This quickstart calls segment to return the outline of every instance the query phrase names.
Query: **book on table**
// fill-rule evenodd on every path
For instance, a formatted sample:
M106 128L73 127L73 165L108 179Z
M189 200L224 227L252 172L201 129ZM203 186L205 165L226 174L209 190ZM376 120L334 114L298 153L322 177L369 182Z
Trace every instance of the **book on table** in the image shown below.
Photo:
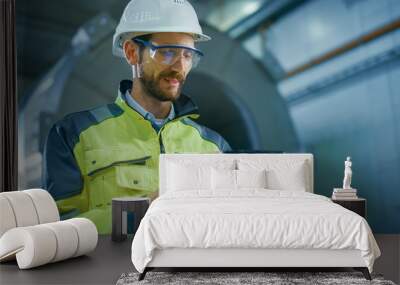
M357 193L357 189L353 188L349 189L338 188L334 188L334 191L332 192L337 193Z
M351 199L358 199L357 193L357 189L353 188L350 189L334 188L332 195L332 199L340 200Z
M332 196L333 201L334 200L355 200L359 199L358 196L354 195L356 196L338 196L334 194Z

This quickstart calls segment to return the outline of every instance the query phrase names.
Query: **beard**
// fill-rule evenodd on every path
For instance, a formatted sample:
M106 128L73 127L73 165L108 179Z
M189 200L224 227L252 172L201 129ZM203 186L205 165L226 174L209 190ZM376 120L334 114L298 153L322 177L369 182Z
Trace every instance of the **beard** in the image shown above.
M177 100L180 96L181 92L185 79L180 73L171 71L162 72L156 77L149 75L144 72L143 73L142 77L138 78L144 88L145 92L150 96L162 102L170 101L173 102ZM179 87L175 93L163 91L161 88L161 80L164 78L176 78L179 82Z

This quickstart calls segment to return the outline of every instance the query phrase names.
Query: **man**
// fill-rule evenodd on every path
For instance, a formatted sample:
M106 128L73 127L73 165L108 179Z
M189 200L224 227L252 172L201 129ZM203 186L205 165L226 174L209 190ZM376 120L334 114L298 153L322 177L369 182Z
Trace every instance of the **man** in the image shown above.
M207 153L222 152L231 149L225 140L215 132L196 123L191 119L198 117L198 110L190 98L180 92L190 70L195 67L202 56L202 52L195 48L194 41L210 39L203 34L194 10L188 2L183 0L136 0L130 2L125 9L113 39L113 54L123 57L132 66L134 81L123 80L120 85L116 102L102 107L69 115L54 125L49 132L44 151L44 167L43 184L56 200L58 207L63 218L77 216L89 218L95 223L100 233L111 233L111 201L113 197L132 196L154 196L158 189L158 166L160 153Z

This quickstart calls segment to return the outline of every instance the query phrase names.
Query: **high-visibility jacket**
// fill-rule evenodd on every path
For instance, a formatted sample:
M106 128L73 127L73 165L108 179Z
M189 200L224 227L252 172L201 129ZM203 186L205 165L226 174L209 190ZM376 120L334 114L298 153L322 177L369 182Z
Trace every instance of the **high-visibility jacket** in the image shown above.
M208 153L223 152L230 149L228 143L217 133L196 123L191 119L198 117L198 109L188 96L182 94L177 101L173 103L176 115L174 119L168 122L158 131L154 129L151 123L127 104L124 95L126 91L132 88L132 81L125 80L120 83L118 96L115 102L101 107L68 115L52 127L47 138L44 150L43 169L43 186L55 199L62 218L77 216L89 218L96 224L99 233L111 233L111 201L113 197L136 196L145 196L150 195L158 190L158 170L160 153Z

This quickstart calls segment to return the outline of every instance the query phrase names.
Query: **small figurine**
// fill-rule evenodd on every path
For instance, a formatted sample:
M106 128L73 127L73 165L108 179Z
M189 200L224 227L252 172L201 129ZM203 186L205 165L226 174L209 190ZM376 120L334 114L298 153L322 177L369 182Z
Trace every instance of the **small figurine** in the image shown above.
M346 161L344 162L345 166L344 175L343 185L343 189L352 189L351 184L352 175L352 171L351 167L352 167L351 157L347 157Z

